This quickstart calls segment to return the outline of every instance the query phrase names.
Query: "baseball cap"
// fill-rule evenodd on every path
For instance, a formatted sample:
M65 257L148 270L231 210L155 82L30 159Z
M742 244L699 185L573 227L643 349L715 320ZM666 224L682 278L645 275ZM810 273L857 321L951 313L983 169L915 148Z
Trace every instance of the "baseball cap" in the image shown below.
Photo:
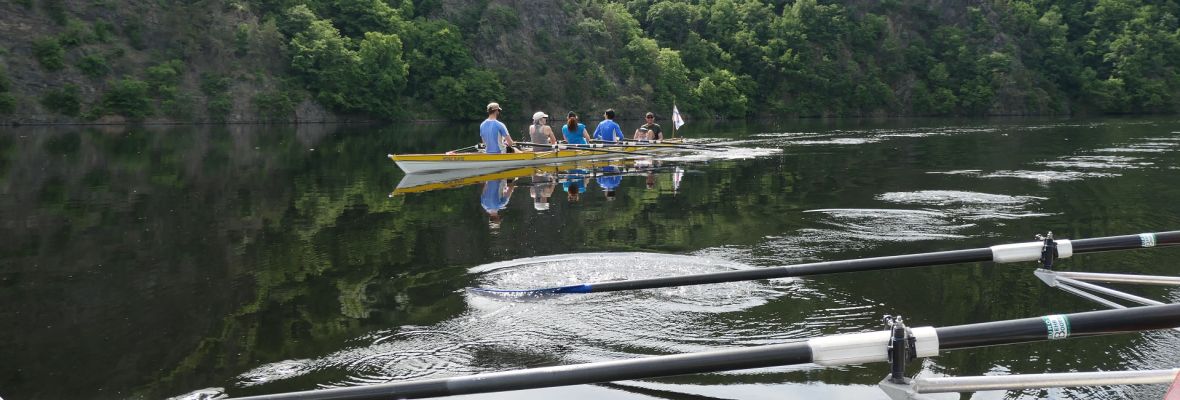
M496 110L503 110L497 102L492 102L488 104L486 108L488 113L489 112Z

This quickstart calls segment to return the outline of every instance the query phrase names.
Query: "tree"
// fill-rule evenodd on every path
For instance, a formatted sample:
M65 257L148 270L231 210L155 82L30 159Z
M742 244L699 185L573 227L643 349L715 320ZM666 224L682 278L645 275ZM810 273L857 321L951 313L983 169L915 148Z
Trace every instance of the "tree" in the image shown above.
M403 59L402 42L398 36L376 32L367 32L358 49L359 73L355 87L361 90L360 109L386 118L395 116L398 110L397 101L406 84L409 68Z

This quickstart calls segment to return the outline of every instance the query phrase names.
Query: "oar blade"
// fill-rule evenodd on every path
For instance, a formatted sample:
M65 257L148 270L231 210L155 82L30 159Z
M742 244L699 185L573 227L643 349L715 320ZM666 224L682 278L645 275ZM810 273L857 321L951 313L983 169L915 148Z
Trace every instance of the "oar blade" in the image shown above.
M534 289L503 289L476 287L467 288L468 292L479 295L499 297L512 297L519 298L540 297L565 294L587 293L591 292L591 284L579 284L575 285Z

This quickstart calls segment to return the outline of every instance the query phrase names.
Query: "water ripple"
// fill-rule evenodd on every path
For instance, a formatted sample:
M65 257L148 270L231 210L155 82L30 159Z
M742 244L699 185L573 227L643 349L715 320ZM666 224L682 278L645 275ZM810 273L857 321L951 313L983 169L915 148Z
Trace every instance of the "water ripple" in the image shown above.
M879 209L818 209L805 212L824 213L829 218L825 222L832 229L801 229L802 234L880 242L906 242L928 240L958 239L967 237L957 233L963 229L974 226L974 224L959 224L951 221L951 217L947 212L928 210Z
M877 196L878 200L902 204L909 204L933 206L959 206L955 208L947 208L943 210L954 218L974 221L983 220L1009 220L1052 215L1053 214L1025 210L1026 207L1047 199L1043 197L1027 196L1014 196L962 191L932 190L911 192L891 192Z
M1141 162L1142 158L1137 157L1119 156L1072 156L1056 161L1046 161L1033 163L1040 165L1057 168L1102 169L1136 169L1153 165L1153 162Z
M315 359L288 360L262 366L238 376L238 386L252 386L314 373L323 387L347 386L413 379L444 377L533 366L632 358L638 355L692 352L743 345L739 340L779 343L817 335L816 329L854 319L874 318L869 310L855 306L864 300L854 298L829 303L842 309L833 312L827 320L786 321L756 313L747 315L748 311L790 294L791 301L806 301L824 296L842 296L808 289L796 279L778 279L760 282L739 282L633 291L523 299L464 293L469 310L457 318L427 327L406 326L361 337L355 346ZM472 267L469 272L480 275L480 286L504 288L540 287L621 279L638 279L754 268L746 264L710 257L641 253L589 253L527 258ZM744 321L734 330L734 318Z

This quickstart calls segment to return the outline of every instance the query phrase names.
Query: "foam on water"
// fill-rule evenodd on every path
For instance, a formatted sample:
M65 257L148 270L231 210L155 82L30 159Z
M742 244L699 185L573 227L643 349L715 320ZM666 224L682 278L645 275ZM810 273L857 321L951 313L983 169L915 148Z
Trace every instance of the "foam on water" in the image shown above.
M1043 182L1077 181L1089 178L1105 178L1122 176L1118 173L1089 172L1069 171L1062 171L1046 170L1042 171L1024 170L1003 170L978 175L983 178L1015 178L1035 180Z
M666 161L697 162L715 160L728 160L747 159L770 156L776 154L782 153L782 149L777 148L739 147L726 148L722 151L700 151L692 153L684 153L669 157L661 158L661 160Z
M891 192L877 196L878 200L894 203L945 207L942 210L953 219L958 219L975 221L984 220L1008 220L1053 215L1051 214L1026 210L1027 207L1047 199L1043 197L1027 196L1015 196L959 191L930 190L911 192Z
M812 228L799 230L805 234L831 238L847 238L859 240L881 242L903 242L927 240L956 239L967 237L957 233L963 229L974 226L974 224L961 224L952 221L952 216L945 212L932 210L876 209L819 209L805 211L811 213L823 213L828 219L823 222L830 229L818 229Z
M1042 165L1047 167L1068 169L1072 168L1083 169L1136 169L1153 165L1153 162L1143 162L1141 157L1118 156L1070 156L1057 161L1049 161L1035 162L1034 164Z
M789 144L798 145L857 145L881 142L882 138L866 137L858 137L856 138L837 138L825 140L794 140L789 142Z

